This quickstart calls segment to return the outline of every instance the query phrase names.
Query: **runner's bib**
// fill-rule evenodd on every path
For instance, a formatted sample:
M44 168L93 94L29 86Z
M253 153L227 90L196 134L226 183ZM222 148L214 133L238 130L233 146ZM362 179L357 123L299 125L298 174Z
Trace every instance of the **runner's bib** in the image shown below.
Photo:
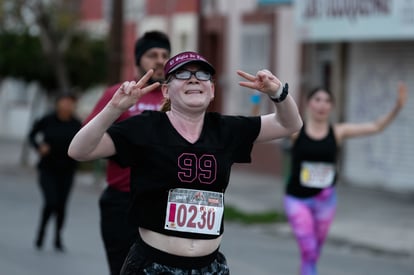
M176 188L169 191L167 207L166 212L165 229L169 230L192 233L215 235L219 235L224 211L223 197L223 193L210 191Z
M317 162L309 162L305 161L301 163L300 181L301 185L306 187L319 188L325 188L331 186L333 183L335 175L335 168L334 164L329 163Z

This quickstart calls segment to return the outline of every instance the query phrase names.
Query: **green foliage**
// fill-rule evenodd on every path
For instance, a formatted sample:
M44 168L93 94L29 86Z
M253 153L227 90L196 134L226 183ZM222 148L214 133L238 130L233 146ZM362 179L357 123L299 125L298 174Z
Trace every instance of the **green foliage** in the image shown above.
M43 57L40 40L25 33L19 35L11 33L4 32L0 34L0 75L5 76L10 76L23 79L27 81L38 80L45 88L50 89L54 82L52 70Z
M264 224L280 222L285 222L286 220L284 214L279 213L275 211L268 211L257 213L249 213L243 212L231 206L226 206L224 213L224 219L228 221L235 221L247 224Z
M65 55L65 61L71 82L75 86L83 88L87 88L96 84L106 82L107 72L107 53L106 40L89 39L85 34L79 34L72 39L69 49Z
M43 52L39 38L31 35L26 32L22 33L0 32L0 76L10 76L23 79L27 81L37 80L46 90L52 90L57 88L57 83L51 66ZM106 82L107 70L106 64L107 60L106 40L102 39L92 39L84 34L77 34L71 41L70 46L65 54L65 61L70 81L73 86L78 87L82 90L87 88L95 84Z

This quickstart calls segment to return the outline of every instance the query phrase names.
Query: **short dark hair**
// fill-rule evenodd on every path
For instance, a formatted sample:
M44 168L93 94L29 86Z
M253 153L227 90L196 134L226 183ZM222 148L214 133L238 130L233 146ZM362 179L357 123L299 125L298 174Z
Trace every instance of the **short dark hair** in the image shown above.
M150 31L146 32L136 41L135 46L135 62L138 67L140 64L140 60L143 54L148 50L155 47L164 48L170 53L171 52L171 48L170 43L168 36L164 33L160 31Z
M58 103L60 100L65 99L69 99L73 101L73 102L77 102L78 98L76 94L74 93L64 93L57 95L57 96L55 100L55 103Z

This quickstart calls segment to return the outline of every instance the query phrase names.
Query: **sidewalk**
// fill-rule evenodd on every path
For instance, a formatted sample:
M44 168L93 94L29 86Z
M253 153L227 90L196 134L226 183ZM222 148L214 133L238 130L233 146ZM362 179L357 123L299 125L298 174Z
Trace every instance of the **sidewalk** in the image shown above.
M348 245L357 248L368 249L374 252L391 254L397 256L404 256L414 258L414 199L413 194L404 195L352 186L338 183L338 204L337 213L328 237L329 242ZM226 196L226 205L232 205L245 211L256 212L271 210L283 211L283 184L282 179L274 178L274 176L252 173L244 166L240 168L236 166L233 170ZM291 234L288 224L277 224L274 229L276 234Z

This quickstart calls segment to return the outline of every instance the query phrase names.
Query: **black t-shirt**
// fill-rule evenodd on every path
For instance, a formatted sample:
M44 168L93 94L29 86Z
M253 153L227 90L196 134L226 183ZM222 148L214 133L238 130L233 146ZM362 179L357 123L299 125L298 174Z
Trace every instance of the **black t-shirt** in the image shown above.
M115 145L117 153L112 158L124 167L131 166L131 179L132 207L129 215L138 226L168 235L191 238L204 239L212 239L218 236L196 233L183 233L164 229L168 193L170 189L181 188L212 191L224 193L229 181L231 167L233 163L246 163L251 161L250 155L254 142L259 134L261 123L259 117L225 116L215 113L206 113L202 131L198 140L194 143L189 142L181 136L171 124L165 112L146 111L139 115L125 120L110 127L108 131ZM220 233L224 232L222 225Z
M306 198L315 196L321 192L323 188L305 186L300 182L303 181L300 177L307 177L302 173L306 173L306 166L304 169L304 163L310 165L316 166L321 164L326 166L330 164L333 168L335 174L329 186L333 186L336 181L336 163L338 150L332 126L329 127L329 132L324 138L316 140L308 136L305 131L305 126L303 126L291 150L291 160L290 175L286 189L286 193L293 196L301 198Z

